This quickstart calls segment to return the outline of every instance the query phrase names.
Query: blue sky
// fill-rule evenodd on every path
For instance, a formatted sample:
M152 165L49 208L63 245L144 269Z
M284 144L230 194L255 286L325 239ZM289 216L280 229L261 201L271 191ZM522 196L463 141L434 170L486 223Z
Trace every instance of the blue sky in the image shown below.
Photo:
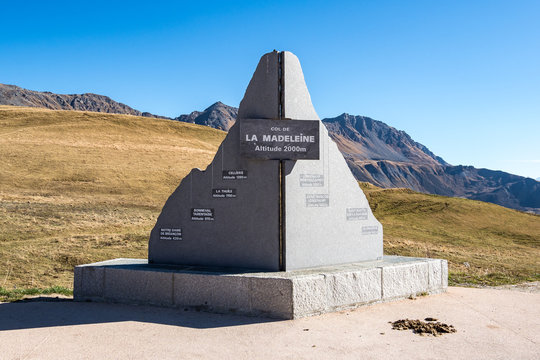
M275 1L171 2L155 0L150 2L131 1L122 4L111 1L74 2L48 1L2 2L0 28L0 83L14 84L34 90L62 93L98 92L140 110L172 117L203 109L218 100L237 107L260 56L274 49L293 51L300 59L315 108L321 118L336 116L344 112L372 117L404 131L452 164L462 164L505 171L535 178L540 176L540 1Z

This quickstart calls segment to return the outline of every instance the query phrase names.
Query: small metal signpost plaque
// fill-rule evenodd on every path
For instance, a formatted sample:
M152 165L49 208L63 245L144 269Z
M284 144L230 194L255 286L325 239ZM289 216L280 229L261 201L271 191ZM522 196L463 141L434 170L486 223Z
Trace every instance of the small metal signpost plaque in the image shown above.
M172 228L160 228L159 239L162 240L182 240L182 229L180 228L176 228L170 227Z
M232 188L214 188L216 189L212 189L212 197L215 198L236 198L236 189Z
M306 194L306 207L328 207L329 205L329 194Z
M374 235L378 233L378 227L376 226L362 226L362 235Z
M324 175L322 174L300 174L299 178L300 182L300 187L320 187L324 186Z
M242 156L254 159L277 160L299 160L304 159L315 160L319 159L319 120L278 120L256 119L243 119L240 123L240 152Z
M191 215L191 220L194 221L214 221L214 209L212 208L192 208Z
M222 179L225 180L244 180L248 178L248 174L247 170L223 170L222 173Z
M367 220L368 218L368 209L366 208L346 208L346 220L348 221Z

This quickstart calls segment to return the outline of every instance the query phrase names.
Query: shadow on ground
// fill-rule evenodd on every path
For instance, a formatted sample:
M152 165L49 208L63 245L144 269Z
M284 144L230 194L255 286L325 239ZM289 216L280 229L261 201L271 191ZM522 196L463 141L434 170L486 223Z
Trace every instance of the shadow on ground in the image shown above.
M278 321L270 319L232 315L216 314L178 309L173 309L148 306L83 302L75 302L71 299L40 297L9 303L0 303L0 331L37 328L76 325L122 322L130 321L148 323L152 323L201 329L237 326L259 323Z

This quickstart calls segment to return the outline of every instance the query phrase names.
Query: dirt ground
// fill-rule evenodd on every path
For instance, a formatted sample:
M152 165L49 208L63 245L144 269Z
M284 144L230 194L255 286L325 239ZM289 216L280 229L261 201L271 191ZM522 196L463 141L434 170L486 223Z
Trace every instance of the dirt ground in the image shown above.
M0 304L0 359L149 359L153 358L170 359L385 359L540 359L540 294L502 289L481 289L450 287L447 293L364 307L354 310L288 321L278 321L229 315L221 315L152 307L89 303L75 303L68 299L39 300ZM455 327L456 332L437 336L420 336L409 330L403 331L393 330L391 322L401 319L425 319L432 318Z

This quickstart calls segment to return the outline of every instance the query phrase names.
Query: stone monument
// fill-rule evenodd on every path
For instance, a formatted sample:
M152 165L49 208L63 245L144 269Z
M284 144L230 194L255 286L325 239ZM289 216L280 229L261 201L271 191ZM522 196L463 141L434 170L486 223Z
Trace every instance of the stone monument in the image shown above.
M341 154L314 110L298 58L291 53L274 51L261 58L240 105L237 120L220 146L213 160L204 171L195 168L184 178L165 204L150 235L148 260L120 259L75 267L74 299L149 304L284 318L293 318L410 296L419 293L445 291L447 284L447 264L445 260L383 256L383 228L373 215L366 199Z
M290 270L320 266L382 259L382 226L374 217L363 193L340 152L314 110L298 58L289 52L271 52L262 57L239 107L238 119L219 148L211 164L203 171L193 169L167 201L150 236L149 249L149 263L237 267L269 271Z

